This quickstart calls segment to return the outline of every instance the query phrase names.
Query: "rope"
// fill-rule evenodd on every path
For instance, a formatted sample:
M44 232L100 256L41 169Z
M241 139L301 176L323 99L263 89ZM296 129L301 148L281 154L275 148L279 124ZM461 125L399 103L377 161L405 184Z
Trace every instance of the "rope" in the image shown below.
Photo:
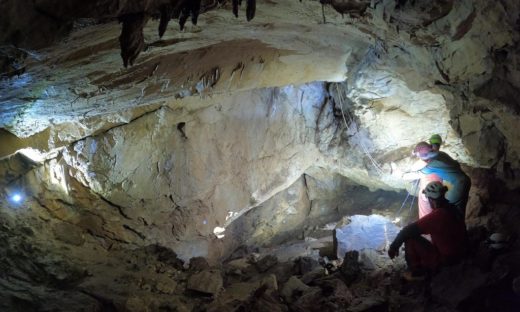
M382 168L372 156L370 153L368 149L360 139L359 144L365 154L369 159L373 165L375 167L378 174L381 175L383 174L383 170ZM343 109L343 106L344 100L341 92L340 92L338 84L336 84L336 89L341 110L343 119L346 129L348 129L348 125L347 121L345 117L345 113ZM354 122L353 118L347 110L347 115L351 124Z
M407 195L404 200L396 215L397 218L399 216L401 211L404 206L410 195L409 191L408 193L407 191Z
M341 110L342 114L342 118L344 122L346 129L348 129L348 124L345 115L347 115L351 124L354 122L353 118L349 112L345 113L343 107L344 100L342 91L341 93L337 84L336 89ZM380 164L373 158L368 149L366 145L360 139L359 144L363 151L372 163L376 170L379 175L383 175L383 170ZM404 200L395 217L400 217L401 212L404 207L410 196L410 192L407 192L407 195ZM413 205L415 200L415 195L412 195L412 199L410 203L408 217L410 217L412 212ZM417 180L413 186L412 193L415 194L417 191L420 180Z
M410 208L408 212L408 221L410 221L410 217L412 216L412 210L413 204L415 201L415 197L417 196L413 196L412 198L412 202L410 204ZM412 192L414 195L417 191L417 188L419 188L419 184L420 180L417 180L417 183L416 181L413 189ZM408 194L410 194L409 192Z
M410 194L411 193L407 192L407 195L401 206L396 215L396 217L399 217L401 212L407 201L410 196ZM413 187L412 192L414 194L416 193L420 180L417 180L417 181ZM411 214L412 206L413 208L414 198L412 198L412 201L411 201L409 213ZM414 197L415 197L415 195L411 195Z

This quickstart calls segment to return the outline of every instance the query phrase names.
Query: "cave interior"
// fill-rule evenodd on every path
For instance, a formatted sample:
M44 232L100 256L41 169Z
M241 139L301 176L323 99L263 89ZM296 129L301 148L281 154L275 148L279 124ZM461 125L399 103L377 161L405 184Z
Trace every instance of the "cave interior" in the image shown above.
M6 0L0 2L0 311L285 311L520 311L520 156L520 2L516 0L124 0ZM472 182L465 217L470 253L460 264L441 268L424 281L403 281L406 264L403 254L392 260L386 255L390 244L401 228L417 220L418 182L402 179L417 160L411 153L418 142L428 140L433 133L442 136L442 150L458 161Z

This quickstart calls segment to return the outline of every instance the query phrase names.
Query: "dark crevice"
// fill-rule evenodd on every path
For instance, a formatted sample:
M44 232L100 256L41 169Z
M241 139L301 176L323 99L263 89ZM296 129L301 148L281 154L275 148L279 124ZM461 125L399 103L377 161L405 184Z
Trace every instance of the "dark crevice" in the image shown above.
M51 152L44 146L31 146L31 141L46 142L49 140L50 134L49 135L51 126L40 132L28 138L32 140L28 140L19 137L14 134L8 130L4 128L0 129L0 135L3 130L9 137L9 142L11 146L16 146L16 149L13 150L11 154L5 153L0 154L1 158L12 156L20 149L27 147L34 147L38 148L43 152ZM75 144L88 138L102 135L114 129L125 126L139 119L155 113L163 108L165 106L160 106L135 117L128 122L115 125L106 129L99 130L99 132L96 131L89 135L82 137L70 142L63 142L63 146L58 143L55 147L56 149L74 145ZM42 165L53 159L59 158L57 157L61 155L61 153L57 153L55 157L48 158L40 165Z
M124 218L128 220L132 220L132 218L128 217L128 216L124 211L125 207L123 207L112 202L102 196L98 194L99 198L103 201L109 205L114 207L118 209L120 215L124 217Z
M124 240L104 235L97 234L92 231L93 230L87 229L86 232L93 237L104 240L114 241L115 242L123 244L133 244L129 242ZM110 234L115 235L115 234L105 229L103 230ZM110 250L112 246L110 244L108 247L104 247L108 250Z
M464 21L461 22L457 27L456 33L453 35L452 40L455 41L460 40L465 34L471 30L472 25L477 13L475 9L473 9L473 10Z
M309 216L311 211L312 203L310 200L309 192L309 188L307 182L307 175L303 173L302 178L305 190L305 194L309 203L309 208L307 212L307 217Z
M105 297L82 289L78 291L94 299L101 304L101 311L111 312L115 312L119 311L115 306L112 300Z
M138 231L134 229L128 225L127 224L123 224L123 228L132 232L142 239L143 240L147 239L145 238L147 237Z
M447 83L451 82L450 81L450 78L448 74L445 72L443 70L440 65L438 61L436 59L435 64L436 66L438 71L441 76L445 81Z
M185 132L185 127L186 123L185 122L181 122L177 124L177 130L181 133L181 137L186 140L187 138L188 140L188 138Z

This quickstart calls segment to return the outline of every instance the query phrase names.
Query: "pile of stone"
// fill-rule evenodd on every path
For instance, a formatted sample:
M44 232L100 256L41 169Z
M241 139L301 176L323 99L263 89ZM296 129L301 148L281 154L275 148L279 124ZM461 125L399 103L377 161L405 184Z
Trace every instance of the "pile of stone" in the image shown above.
M326 257L314 256L303 256L284 262L279 261L273 254L261 255L255 253L226 262L218 268L212 268L202 259L192 259L190 263L190 275L187 281L187 290L193 298L197 296L207 298L195 311L396 311L517 311L520 306L520 252L515 251L510 239L506 240L504 235L493 235L488 238L480 237L474 231L470 236L478 242L472 246L472 255L459 265L442 268L429 279L423 281L409 282L403 280L400 275L405 268L402 259L376 266L386 255L378 251L348 251L342 259L330 260ZM502 244L500 249L496 244Z
M344 260L329 261L327 258L302 256L288 262L280 262L276 256L253 254L249 256L228 261L218 268L212 268L201 258L191 259L189 269L191 275L187 278L186 291L191 297L205 297L207 301L199 307L200 311L364 311L387 311L389 304L390 271L367 274L357 251L347 252Z

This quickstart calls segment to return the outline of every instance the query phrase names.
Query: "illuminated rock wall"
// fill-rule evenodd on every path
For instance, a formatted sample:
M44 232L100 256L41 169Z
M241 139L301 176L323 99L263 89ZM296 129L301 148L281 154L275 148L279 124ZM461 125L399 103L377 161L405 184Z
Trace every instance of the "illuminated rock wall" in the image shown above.
M396 10L395 1L374 1L362 18L343 17L327 6L325 25L318 1L259 2L256 19L251 23L235 19L228 10L215 10L201 15L198 25L179 33L173 23L162 41L156 35L157 22L150 21L143 31L148 47L131 68L123 69L118 46L119 24L111 22L83 27L49 48L21 53L23 72L0 81L0 136L1 218L1 253L8 255L0 264L10 279L2 279L3 294L21 306L38 310L38 300L50 307L60 307L60 297L83 305L104 306L102 294L112 294L109 299L120 304L139 302L139 296L164 299L179 292L175 283L184 279L175 260L167 265L157 259L201 256L215 263L241 245L271 245L299 237L345 215L397 209L404 197L402 190L411 188L397 173L410 167L412 147L437 132L446 140L442 148L465 165L474 182L469 209L470 224L495 228L509 220L497 215L510 209L520 167L520 150L518 97L520 84L518 65L518 1L416 1ZM13 203L9 196L23 194L21 203ZM64 284L75 291L58 290Z

